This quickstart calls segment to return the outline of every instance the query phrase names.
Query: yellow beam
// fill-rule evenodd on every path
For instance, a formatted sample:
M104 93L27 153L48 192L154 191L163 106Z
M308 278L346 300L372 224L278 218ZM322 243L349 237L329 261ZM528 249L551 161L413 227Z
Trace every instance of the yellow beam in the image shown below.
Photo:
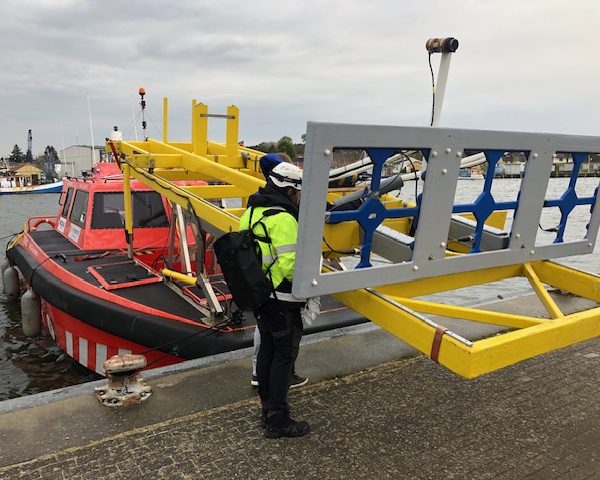
M476 342L471 351L462 355L463 359L468 358L470 364L465 376L471 378L511 365L532 357L590 339L600 335L600 308L595 308L587 311L576 313L532 327L492 337ZM440 354L440 364L445 362Z
M549 320L539 324L474 342L463 342L456 336L446 333L442 335L438 359L439 363L456 373L466 378L473 378L538 355L574 344L600 335L600 307L573 314L554 320ZM425 320L389 297L381 296L379 291L363 289L335 294L335 298L409 344L426 355L430 356L436 330L436 324Z
M247 192L232 185L208 185L204 186L185 186L181 188L202 198L208 199L231 198L239 198L247 195Z
M480 309L456 306L407 298L398 296L391 296L391 298L404 305L420 313L442 316L467 320L480 323L490 324L514 328L525 328L543 323L547 320L540 319L526 316Z
M398 304L390 299L386 299L374 290L362 289L349 292L336 293L334 297L352 309L368 318L373 322L404 341L426 355L430 355L437 326L432 322L428 323L406 309L398 308ZM442 345L440 353L446 353L450 350L460 352L467 348L464 344L455 338L445 335L442 338ZM453 356L443 363L446 367L450 362L452 365ZM466 373L462 367L456 372L462 375Z
M555 319L564 316L559 308L549 294L533 269L529 263L523 264L523 270L526 277L542 303L550 316Z
M264 186L264 181L224 165L219 164L205 158L168 145L169 152L174 153L181 154L183 159L181 167L188 170L204 173L225 182L229 184L235 185L251 194L257 191L259 187ZM153 139L149 139L149 144L154 147L158 145L164 149L166 145ZM143 167L144 165L135 165Z
M125 222L126 237L128 250L128 254L129 258L133 258L133 222L132 199L130 181L131 176L130 175L131 171L130 167L127 163L123 163L123 190L124 200Z
M227 107L226 134L226 146L228 159L233 166L233 160L238 156L239 138L239 110L237 106L232 105Z
M512 265L446 275L432 278L428 278L402 283L380 287L377 289L386 295L410 297L409 298L430 294L453 290L478 285L486 284L521 275L522 271L521 265Z
M232 231L237 231L239 228L239 218L234 215L187 191L183 188L161 179L160 178L141 169L135 168L131 168L131 175L163 196L187 209L191 206L197 216L210 225L223 232Z
M208 106L202 103L198 103L198 105L194 99L192 106L192 135L193 153L203 156L206 156L208 151Z
M153 170L154 175L170 181L193 181L202 180L207 181L214 180L212 176L208 176L202 173L194 172L182 169L166 169L158 168Z
M569 268L550 261L532 263L532 266L541 281L553 287L600 303L600 276L575 270Z

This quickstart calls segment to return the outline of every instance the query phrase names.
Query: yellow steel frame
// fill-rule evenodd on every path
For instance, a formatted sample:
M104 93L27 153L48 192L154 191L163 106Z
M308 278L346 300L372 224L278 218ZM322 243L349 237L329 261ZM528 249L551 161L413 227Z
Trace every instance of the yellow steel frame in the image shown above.
M600 303L600 277L585 273L546 261L491 268L336 294L335 298L427 355L435 353L436 361L463 377L472 378L538 355L600 335L600 307L565 315L548 292L545 285ZM195 212L198 217L222 232L238 229L242 209L221 209L206 200L217 198L242 198L242 205L264 182L257 163L263 153L240 146L238 142L238 107L229 106L225 115L217 115L227 121L226 143L222 144L209 141L207 137L209 112L206 105L193 101L192 106L192 142L168 142L168 102L165 98L164 105L163 141L149 139L143 142L113 142L119 154L124 177L126 221L127 232L133 236L129 182L132 177L149 186L171 201ZM483 285L513 277L523 277L527 279L547 312L547 318L543 318L449 305L418 299L425 295L479 285ZM426 314L492 324L507 328L505 333L471 342L444 329L428 318ZM359 228L355 223L348 222L335 225L325 225L324 234L327 244L336 249L343 249L358 243ZM219 185L191 186L176 184L172 181L195 179L218 181ZM409 227L406 219L387 222L389 226L405 233ZM178 272L164 270L167 276L178 279ZM330 193L332 198L340 193Z

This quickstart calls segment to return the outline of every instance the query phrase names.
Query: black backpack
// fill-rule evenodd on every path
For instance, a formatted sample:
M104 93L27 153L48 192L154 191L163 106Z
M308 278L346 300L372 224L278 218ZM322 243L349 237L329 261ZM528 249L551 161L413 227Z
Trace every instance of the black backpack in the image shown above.
M273 209L265 211L260 219L253 226L252 222L253 206L250 212L249 229L236 232L230 232L223 235L214 242L214 251L231 294L238 308L242 310L254 310L262 306L275 293L270 278L270 270L275 262L270 265L265 273L262 269L262 254L257 241L272 243L262 219L286 211ZM258 235L252 231L258 225L262 226L264 236Z

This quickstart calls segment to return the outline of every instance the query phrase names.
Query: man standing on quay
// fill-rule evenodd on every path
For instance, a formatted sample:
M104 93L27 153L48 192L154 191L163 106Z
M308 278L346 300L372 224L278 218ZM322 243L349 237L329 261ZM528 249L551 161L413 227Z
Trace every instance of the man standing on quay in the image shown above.
M293 420L290 416L288 401L288 390L294 362L297 355L303 331L301 311L305 301L294 297L291 292L295 261L295 254L298 229L298 215L302 178L302 170L293 164L281 163L271 170L265 187L249 198L248 207L240 219L240 230L252 227L256 235L270 238L270 243L259 241L263 262L263 271L267 272L273 285L275 298L269 298L257 313L257 322L261 337L261 344L257 362L258 389L262 405L261 421L266 427L265 434L266 438L294 437L306 435L310 429L307 422ZM264 215L269 210L277 210L281 213ZM266 232L262 231L259 221L265 226Z

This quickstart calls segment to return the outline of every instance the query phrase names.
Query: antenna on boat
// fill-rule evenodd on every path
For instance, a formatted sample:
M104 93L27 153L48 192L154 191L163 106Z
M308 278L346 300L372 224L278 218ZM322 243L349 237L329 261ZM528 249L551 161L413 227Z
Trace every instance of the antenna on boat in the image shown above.
M431 126L438 127L447 81L450 66L451 56L458 48L459 44L458 40L452 37L445 38L429 38L426 43L426 48L429 53L429 64L432 78L433 98L432 107ZM431 55L434 53L442 53L440 64L438 70L438 80L436 85L432 66L431 65Z
M144 87L140 87L138 91L139 94L141 98L140 105L141 105L142 117L142 130L144 142L147 139L146 134L146 128L147 124L145 118L145 111L146 103L144 97L146 92L145 91Z
M135 140L137 141L139 140L138 135L138 133L136 123L136 119L133 104L131 107L131 112L133 125Z
M65 146L64 141L63 127L63 123L61 121L60 124L60 133L62 149L62 154L65 171L60 173L64 176L67 172L67 159ZM72 168L72 172L74 172L74 171Z
M88 110L89 122L90 126L91 142L91 169L93 170L94 165L95 153L95 149L94 145L95 145L93 132L92 123L91 111L89 94L86 94L87 98Z

